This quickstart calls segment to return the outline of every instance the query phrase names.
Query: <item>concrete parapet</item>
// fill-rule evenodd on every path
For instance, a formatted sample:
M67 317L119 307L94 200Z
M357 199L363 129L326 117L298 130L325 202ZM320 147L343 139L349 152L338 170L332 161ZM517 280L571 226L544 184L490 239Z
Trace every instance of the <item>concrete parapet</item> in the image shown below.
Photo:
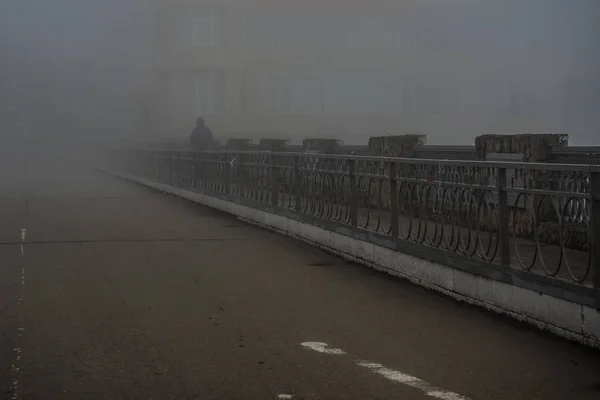
M486 134L476 137L475 141L476 151L480 160L487 160L490 154L518 154L523 156L521 161L528 162L544 162L548 160L552 152L552 149L556 147L567 147L569 135L560 133L541 133L537 134L529 133L524 134Z
M226 147L227 149L238 150L247 150L250 146L252 144L252 140L251 139L243 138L231 138L226 140Z
M302 144L303 146L303 151L308 152L313 152L323 154L335 154L340 146L340 141L336 139L324 138L308 138L303 140Z
M368 145L369 149L369 154L373 156L399 157L406 158L414 157L414 148L425 144L427 139L426 135L420 133L418 134L410 134L391 136L370 137Z
M259 144L259 149L266 151L284 151L287 146L290 142L289 140L283 139L261 138Z

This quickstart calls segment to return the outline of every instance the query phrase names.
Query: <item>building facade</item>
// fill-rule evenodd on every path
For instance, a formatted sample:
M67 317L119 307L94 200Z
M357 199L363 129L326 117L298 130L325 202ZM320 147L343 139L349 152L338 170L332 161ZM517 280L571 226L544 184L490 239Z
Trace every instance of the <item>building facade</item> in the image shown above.
M185 133L198 115L203 116L217 134L224 136L246 136L257 137L273 135L288 137L396 133L413 127L400 127L399 104L411 95L400 87L405 80L409 65L399 54L402 46L411 46L411 39L400 30L402 16L410 2L380 1L376 4L335 1L311 2L275 1L198 0L194 1L154 1L154 45L156 125L161 132Z
M203 116L218 137L282 137L294 140L311 136L343 138L347 143L364 142L369 135L399 134L409 132L426 132L430 137L442 136L452 143L457 135L469 135L467 142L482 131L550 131L554 128L540 124L540 106L535 79L527 79L527 84L506 74L507 60L503 60L504 71L482 57L476 60L472 54L483 54L480 50L466 51L478 47L493 52L488 43L477 43L478 36L450 29L464 25L450 7L443 8L439 2L430 2L435 8L423 6L428 1L406 0L379 0L371 2L343 0L300 1L286 0L153 0L152 41L154 78L149 102L152 130L158 135L176 137L187 135L198 116ZM518 57L511 68L519 70Z

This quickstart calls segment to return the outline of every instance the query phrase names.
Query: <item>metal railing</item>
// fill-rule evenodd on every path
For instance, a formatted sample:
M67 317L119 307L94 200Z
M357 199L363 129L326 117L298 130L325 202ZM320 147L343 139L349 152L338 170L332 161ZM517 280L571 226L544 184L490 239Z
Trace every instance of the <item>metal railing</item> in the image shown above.
M125 172L180 187L197 190L279 212L292 214L316 223L328 222L362 234L369 240L388 242L392 248L428 258L432 255L454 266L468 265L477 273L500 271L503 275L530 279L534 282L568 289L585 288L596 296L600 285L600 166L390 158L292 153L221 151L203 152L128 150L115 153L114 162Z
M596 146L579 146L577 147L563 147L553 148L550 159L551 162L559 163L580 164L587 164L600 165L600 147Z

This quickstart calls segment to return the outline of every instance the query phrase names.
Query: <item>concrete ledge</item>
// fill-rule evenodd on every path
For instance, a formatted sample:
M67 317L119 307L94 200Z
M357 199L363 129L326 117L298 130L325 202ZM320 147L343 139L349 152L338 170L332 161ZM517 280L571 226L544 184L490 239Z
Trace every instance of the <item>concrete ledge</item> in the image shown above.
M532 325L560 336L592 347L600 349L600 311L594 308L474 274L398 252L388 248L290 218L215 197L155 182L139 177L111 171L105 171L113 175L235 215L248 222L295 238L335 254L343 258L410 281L415 284L443 293L457 300L469 303Z

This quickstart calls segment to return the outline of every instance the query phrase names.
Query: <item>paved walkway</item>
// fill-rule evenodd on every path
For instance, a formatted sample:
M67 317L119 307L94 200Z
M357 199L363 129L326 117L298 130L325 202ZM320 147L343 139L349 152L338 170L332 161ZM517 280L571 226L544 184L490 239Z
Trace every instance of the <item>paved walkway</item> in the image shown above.
M40 162L0 163L0 399L253 399L381 399L592 399L600 396L600 354L553 337L336 258L292 240L243 224L234 218L87 170L78 164Z

